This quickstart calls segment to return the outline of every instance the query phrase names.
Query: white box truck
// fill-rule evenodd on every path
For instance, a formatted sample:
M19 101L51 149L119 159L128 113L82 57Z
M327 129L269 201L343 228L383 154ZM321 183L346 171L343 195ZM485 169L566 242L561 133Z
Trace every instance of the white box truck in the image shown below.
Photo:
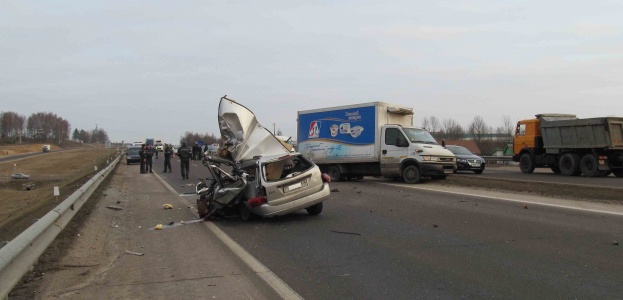
M434 179L444 179L457 168L454 154L438 144L432 136L424 129L413 126L413 109L401 106L380 102L359 104L325 108L298 112L297 129L298 151L319 165L322 171L328 173L333 181L348 179L360 179L364 176L381 176L393 178L401 178L408 183L418 183L422 177L430 177Z

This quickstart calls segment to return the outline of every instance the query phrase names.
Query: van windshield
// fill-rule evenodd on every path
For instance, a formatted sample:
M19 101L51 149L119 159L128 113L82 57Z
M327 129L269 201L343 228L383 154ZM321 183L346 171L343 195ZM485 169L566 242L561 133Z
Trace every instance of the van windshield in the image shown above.
M425 130L416 128L407 128L403 127L403 130L407 136L409 140L413 143L423 143L427 144L438 145L438 144L434 138L430 135L430 133Z

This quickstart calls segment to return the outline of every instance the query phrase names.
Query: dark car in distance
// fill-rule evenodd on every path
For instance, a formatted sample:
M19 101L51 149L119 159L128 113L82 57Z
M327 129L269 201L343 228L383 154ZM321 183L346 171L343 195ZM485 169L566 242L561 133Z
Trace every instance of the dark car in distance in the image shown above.
M132 163L140 163L141 159L139 152L141 148L140 146L129 146L126 153L126 162L128 165Z
M461 146L453 145L446 145L446 148L452 152L456 157L457 166L457 170L461 171L462 170L472 171L477 174L483 173L485 166L485 160L481 157L474 154L466 148Z

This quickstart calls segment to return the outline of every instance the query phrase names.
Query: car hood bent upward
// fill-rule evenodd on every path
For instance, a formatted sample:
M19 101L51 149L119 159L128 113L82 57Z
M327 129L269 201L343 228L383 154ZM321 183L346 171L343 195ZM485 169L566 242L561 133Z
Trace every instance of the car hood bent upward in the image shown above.
M234 161L243 161L250 160L257 156L290 155L289 151L278 138L277 138L266 128L261 125L257 120L253 112L244 106L231 99L229 99L225 96L221 98L218 111L218 121L222 139L225 144L226 149L230 152Z

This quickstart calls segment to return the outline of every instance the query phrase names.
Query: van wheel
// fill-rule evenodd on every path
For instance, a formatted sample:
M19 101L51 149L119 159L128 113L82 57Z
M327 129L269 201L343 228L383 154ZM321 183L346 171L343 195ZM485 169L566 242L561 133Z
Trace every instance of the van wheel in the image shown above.
M520 156L519 164L521 172L523 173L531 173L533 172L535 168L535 164L533 160L531 155L529 153L525 153Z
M306 210L309 215L317 215L321 213L323 208L323 202L321 202L306 208Z
M600 170L598 169L598 165L596 157L592 154L587 154L582 157L582 158L580 162L580 167L581 171L585 176L592 177L596 177L600 176Z
M333 182L337 182L343 180L343 175L340 170L338 166L334 165L330 165L332 166L329 166L327 172L330 177L332 183Z
M421 178L420 172L417 166L410 165L412 166L407 166L403 171L402 176L403 174L403 179L405 183L414 184L419 182Z
M559 161L559 166L562 175L569 176L577 176L581 174L580 165L580 159L578 155L573 153L567 153L562 155Z

